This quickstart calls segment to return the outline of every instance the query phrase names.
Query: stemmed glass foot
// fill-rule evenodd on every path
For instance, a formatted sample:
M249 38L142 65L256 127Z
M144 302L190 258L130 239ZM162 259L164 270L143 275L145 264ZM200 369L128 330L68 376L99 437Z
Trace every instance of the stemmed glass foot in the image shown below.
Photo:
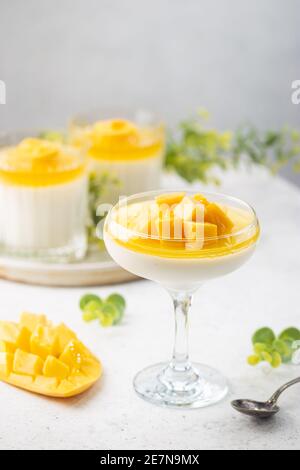
M199 408L208 406L216 403L223 399L228 393L228 387L226 379L220 373L209 367L199 364L191 364L187 370L177 370L172 367L172 364L165 363L161 363L149 367L138 373L134 379L134 389L140 397L153 404L166 407L185 408Z
M196 289L189 291L174 291L171 289L167 289L171 296L173 301L175 317L175 339L172 360L168 363L163 363L151 366L137 374L134 380L134 387L139 396L150 402L161 406L187 408L198 408L211 405L223 399L226 395L228 391L228 386L225 378L215 370L205 365L191 363L189 359L188 348L188 316L194 293Z

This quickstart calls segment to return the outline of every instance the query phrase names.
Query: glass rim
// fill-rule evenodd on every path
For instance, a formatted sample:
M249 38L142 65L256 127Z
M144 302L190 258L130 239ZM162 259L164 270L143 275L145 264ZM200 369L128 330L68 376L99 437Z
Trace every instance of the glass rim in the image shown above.
M184 242L186 243L193 242L226 240L232 237L240 236L254 229L259 229L259 221L255 209L250 204L243 200L233 196L228 195L224 193L208 191L200 191L205 196L219 197L243 206L252 214L253 218L252 222L247 225L243 228L233 233L210 237L194 238L179 237L177 238L162 237L144 233L133 230L115 221L113 222L123 230L137 238L178 243L179 242ZM168 190L160 189L162 190L157 190L144 192L125 197L113 206L109 211L106 218L105 226L110 223L113 212L127 202L131 203L132 201L148 197L150 202L151 195L154 199L154 197L164 194L185 193L185 195L194 195L195 191L180 189Z
M105 121L113 119L122 119L129 120L140 123L140 127L151 127L156 128L165 127L165 121L158 112L147 107L124 107L94 107L88 110L74 114L68 121L68 127L73 126L84 127L92 125L99 121Z

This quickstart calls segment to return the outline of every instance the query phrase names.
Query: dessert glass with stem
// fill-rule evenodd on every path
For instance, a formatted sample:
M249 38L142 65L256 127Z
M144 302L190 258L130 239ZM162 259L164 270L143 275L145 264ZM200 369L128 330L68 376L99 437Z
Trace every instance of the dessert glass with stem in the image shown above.
M246 203L238 199L221 194L205 193L198 195L160 191L155 191L135 195L124 199L111 209L105 221L103 235L107 250L114 260L122 267L132 273L160 284L168 290L173 301L175 316L175 339L172 358L170 362L153 365L138 373L134 380L134 387L139 396L152 403L163 406L193 408L204 407L217 402L224 398L228 391L227 380L219 373L210 367L190 362L188 348L188 317L194 294L204 282L226 275L240 268L253 254L259 235L259 223L254 210ZM195 220L195 210L198 216Z

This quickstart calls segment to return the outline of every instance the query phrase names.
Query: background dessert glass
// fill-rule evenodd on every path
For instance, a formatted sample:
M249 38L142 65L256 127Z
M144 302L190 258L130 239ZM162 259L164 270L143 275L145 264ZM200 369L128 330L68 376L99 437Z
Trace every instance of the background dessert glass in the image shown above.
M168 363L157 364L142 371L134 378L134 388L139 395L150 402L164 406L195 408L207 406L217 402L224 398L228 390L227 382L222 375L209 367L190 362L188 351L188 315L194 294L204 282L230 273L242 266L253 254L259 234L259 224L254 211L249 205L237 199L219 194L203 194L210 201L224 207L234 222L230 235L219 235L190 241L185 238L166 238L135 229L131 222L140 218L147 226L147 208L152 207L153 201L166 191L158 191L136 195L120 201L108 214L104 228L104 240L108 251L114 260L125 269L139 276L158 282L168 290L173 300L175 315L175 342L172 360Z
M69 130L69 139L72 144L84 150L89 158L89 172L93 178L93 186L98 184L99 188L100 202L116 203L120 195L127 196L144 191L149 191L160 187L160 180L163 161L165 142L165 133L164 126L151 113L144 111L131 112L122 110L111 110L94 112L88 115L77 118L71 123Z
M62 262L77 260L85 256L87 245L86 229L87 189L87 183L85 159L75 148L34 138L20 140L16 136L2 140L0 152L0 251L5 255L26 257L49 261Z

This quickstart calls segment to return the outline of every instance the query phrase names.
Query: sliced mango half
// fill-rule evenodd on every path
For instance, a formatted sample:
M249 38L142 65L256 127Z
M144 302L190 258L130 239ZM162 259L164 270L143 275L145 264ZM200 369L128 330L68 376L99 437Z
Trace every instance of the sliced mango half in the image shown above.
M44 315L37 315L30 313L23 313L19 323L0 321L0 380L29 391L48 396L66 398L82 393L93 385L102 375L102 366L100 362L89 350L84 344L79 341L75 333L64 324L53 326Z

